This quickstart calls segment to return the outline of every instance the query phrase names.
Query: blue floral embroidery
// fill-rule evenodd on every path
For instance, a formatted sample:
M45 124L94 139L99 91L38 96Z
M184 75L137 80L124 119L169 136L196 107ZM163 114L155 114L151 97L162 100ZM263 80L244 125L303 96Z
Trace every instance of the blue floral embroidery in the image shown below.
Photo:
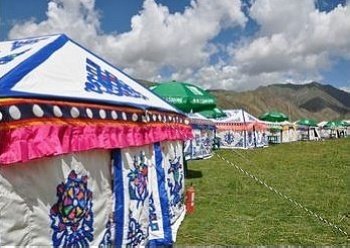
M132 212L133 211L129 210L129 223L128 228L127 241L128 239L127 245L133 246L137 246L144 240L145 240L148 235L145 234L141 229L141 225L136 219L132 217Z
M138 209L141 202L143 206L145 200L149 194L147 186L148 184L148 166L145 162L145 157L144 153L141 152L139 156L135 156L133 164L135 169L131 169L127 176L128 176L129 180L129 195L131 200L136 200L137 202L137 207Z
M92 193L88 188L87 182L89 177L85 176L78 176L74 170L72 170L69 175L65 183L62 183L57 186L57 195L58 199L56 203L52 206L50 211L51 227L53 231L52 238L54 248L60 246L67 247L71 246L78 247L83 247L88 246L93 239L93 223L92 200Z
M170 205L173 207L177 206L177 205L182 203L183 197L182 193L181 193L183 185L182 184L183 177L181 167L182 169L182 163L181 165L180 161L182 157L180 156L176 156L176 152L174 158L175 159L169 159L170 166L168 170L168 175L172 177L173 181L169 178L167 179L169 190L170 188Z
M99 247L112 247L112 243L111 236L112 236L111 231L111 221L108 221L105 227L105 233L99 245Z
M232 144L234 141L234 137L233 133L229 132L227 132L224 136L224 141L228 144Z

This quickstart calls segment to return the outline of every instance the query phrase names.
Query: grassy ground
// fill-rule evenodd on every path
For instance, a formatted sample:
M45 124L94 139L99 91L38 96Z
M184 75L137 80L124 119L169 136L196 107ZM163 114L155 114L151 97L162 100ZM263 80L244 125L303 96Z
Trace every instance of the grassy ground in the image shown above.
M216 155L220 155L231 161L313 212L339 227L350 235L350 138L345 139L314 142L301 142L277 145L268 148L252 150L219 150L215 156L208 160L189 161L189 177L186 181L187 186L192 182L196 190L196 210L194 214L187 215L179 231L176 244L181 245L350 245L350 238L311 215L304 210L258 183L221 159Z

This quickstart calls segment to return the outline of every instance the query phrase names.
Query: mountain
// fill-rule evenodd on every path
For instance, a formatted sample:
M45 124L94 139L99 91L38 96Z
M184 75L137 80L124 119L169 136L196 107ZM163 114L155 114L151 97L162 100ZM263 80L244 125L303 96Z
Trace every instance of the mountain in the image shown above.
M242 108L257 117L268 111L279 111L288 115L291 121L295 121L301 118L312 118L318 121L338 119L350 119L350 93L344 91L336 88L330 85L325 85L315 82L303 85L287 84L277 84L266 86L262 86L254 90L241 92L222 90L209 90L209 92L216 96L219 107L225 109ZM139 79L137 81L147 87L158 84L157 83Z
M288 115L292 121L302 118L313 118L319 121L337 119L350 119L350 93L341 90L329 85L320 84L316 82L303 85L285 84L278 84L260 87L255 90L242 92L219 90L211 90L210 92L218 98L218 106L225 109L236 108L243 108L255 116L259 116L268 111L280 111Z

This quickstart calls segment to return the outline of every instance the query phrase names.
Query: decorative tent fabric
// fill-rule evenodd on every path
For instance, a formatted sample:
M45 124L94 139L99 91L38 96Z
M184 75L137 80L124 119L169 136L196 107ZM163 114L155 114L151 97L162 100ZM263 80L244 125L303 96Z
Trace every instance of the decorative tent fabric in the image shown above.
M47 159L38 159L25 163L19 163L4 167L0 167L0 205L1 213L0 220L1 246L11 245L22 246L46 246L50 244L56 247L86 246L88 245L97 246L104 243L110 243L111 236L109 225L113 208L110 166L110 152L106 150L96 150L94 151L63 155Z
M215 123L212 121L202 116L198 113L193 114L188 115L191 127L192 127L193 139L185 141L184 148L185 160L197 159L207 158L212 156L212 152L214 139L215 135Z
M0 147L0 246L5 245L27 246L50 245L54 247L127 244L131 241L115 234L114 230L126 230L135 223L127 218L121 222L113 210L135 208L135 212L132 218L141 218L144 223L148 222L150 229L140 229L145 233L141 241L167 245L174 242L179 224L184 214L183 200L173 210L171 205L175 197L183 197L183 165L182 142L192 138L192 131L187 117L176 109L117 69L68 38L64 35L54 35L0 43L0 133L2 140ZM153 199L145 198L142 203L129 205L128 198L120 202L120 191L116 192L119 183L126 183L123 194L130 193L131 177L141 175L148 180L141 190L134 188L140 194L146 189L149 195L153 195ZM163 222L163 227L155 234L151 229L153 215L140 215L137 210L141 205L145 207L144 211L149 213L156 209L159 218L165 218L171 211L175 217L168 222ZM160 157L153 154L161 154L163 163L176 159L176 165L163 165L161 170L159 165ZM131 174L128 178L118 177L118 168ZM142 156L137 158L140 153L148 156L146 162L142 162ZM130 244L140 244L138 235ZM172 236L166 236L166 230L172 232ZM19 213L23 218L12 218ZM114 177L114 188L110 184ZM116 163L123 167L115 167Z
M153 245L170 245L175 241L178 228L185 215L185 209L183 204L184 182L184 175L182 146L176 142L162 142L134 149L127 148L120 150L115 150L113 154L114 160L114 189L116 196L115 221L116 225L115 234L117 246L124 245L140 246Z
M258 119L241 109L235 109L233 110L224 110L224 111L228 117L217 120L213 120L216 126L216 135L220 140L220 147L225 148L247 148L262 147L268 145L267 141L266 132L267 127L266 124L258 120Z

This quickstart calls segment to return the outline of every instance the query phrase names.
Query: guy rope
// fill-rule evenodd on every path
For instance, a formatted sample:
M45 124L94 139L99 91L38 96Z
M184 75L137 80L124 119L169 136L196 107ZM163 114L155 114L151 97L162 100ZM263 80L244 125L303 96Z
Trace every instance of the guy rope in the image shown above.
M349 236L349 234L341 228L335 224L312 211L304 206L298 202L292 199L286 195L280 192L252 174L241 168L241 167L234 163L228 160L219 154L219 153L215 152L215 155L224 161L229 165L232 166L238 170L238 171L254 180L258 183L262 185L266 188L272 192L273 192L296 206L300 208L306 212L313 217L326 224L335 230L346 236ZM249 160L241 154L234 150L232 150L242 158L245 159L248 163L253 164L252 161Z

